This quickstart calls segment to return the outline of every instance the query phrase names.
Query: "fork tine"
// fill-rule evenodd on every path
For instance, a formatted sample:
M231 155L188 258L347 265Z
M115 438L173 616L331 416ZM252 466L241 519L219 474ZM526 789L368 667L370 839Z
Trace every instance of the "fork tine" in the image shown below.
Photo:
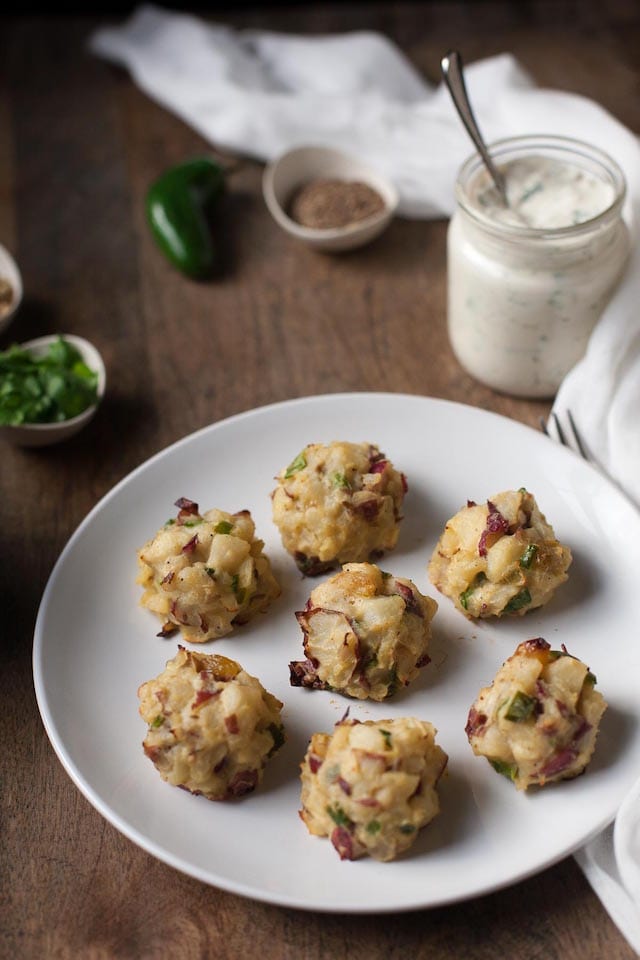
M571 446L568 442L565 434L562 428L558 417L554 411L552 411L551 414L558 436L560 443L564 446Z
M583 459L589 460L589 457L587 453L573 417L570 410L567 410L567 417L578 449Z

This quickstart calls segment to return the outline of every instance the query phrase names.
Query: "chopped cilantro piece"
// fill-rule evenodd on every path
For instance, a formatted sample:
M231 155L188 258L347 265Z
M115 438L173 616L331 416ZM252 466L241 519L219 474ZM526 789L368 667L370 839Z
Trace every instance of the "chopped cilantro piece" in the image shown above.
M164 721L164 715L158 715L153 720L150 725L152 729L156 729L163 725Z
M246 590L239 586L239 574L234 574L231 581L231 586L232 590L236 596L239 604L241 604L244 602L246 595Z
M585 683L589 683L593 686L595 686L597 682L597 679L595 675L592 671L588 670L585 679Z
M38 356L27 349L15 345L0 353L0 424L15 425L26 423L49 423L66 421L75 417L97 402L98 375L85 364L79 351L63 337L59 337L49 345L46 353Z
M406 834L411 834L415 832L417 828L413 824L407 823L403 823L398 828L401 833Z
M286 469L284 477L287 479L307 466L307 464L304 452L301 452L289 465Z
M525 202L532 196L540 192L544 189L543 183L541 181L537 181L536 183L524 190L519 199L517 203L521 204Z
M373 835L377 834L381 828L381 823L377 820L371 820L366 827L367 832Z
M385 729L380 728L379 731L383 737L385 741L386 749L392 749L392 736L391 732Z
M203 522L202 518L198 519L197 519L185 521L181 524L185 527L193 527L202 523Z

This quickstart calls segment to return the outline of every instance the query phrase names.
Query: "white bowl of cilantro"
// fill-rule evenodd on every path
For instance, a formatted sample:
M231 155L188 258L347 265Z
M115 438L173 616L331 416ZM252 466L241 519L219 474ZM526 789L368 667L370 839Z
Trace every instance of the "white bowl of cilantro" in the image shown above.
M0 436L18 445L35 447L56 443L69 438L85 426L92 418L104 394L106 383L105 367L99 352L92 344L80 337L67 333L38 338L0 352Z
M23 296L23 288L21 275L16 262L7 249L0 243L0 332L5 330L9 326L21 304Z

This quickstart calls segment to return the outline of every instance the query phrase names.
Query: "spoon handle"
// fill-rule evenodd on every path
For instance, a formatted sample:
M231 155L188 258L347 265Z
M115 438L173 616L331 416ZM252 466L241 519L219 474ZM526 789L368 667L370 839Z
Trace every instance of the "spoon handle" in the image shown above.
M466 88L462 66L462 59L459 51L450 51L441 61L441 68L444 81L451 95L455 107L465 127L482 158L497 188L504 203L508 207L504 178L493 162L484 142L473 113Z

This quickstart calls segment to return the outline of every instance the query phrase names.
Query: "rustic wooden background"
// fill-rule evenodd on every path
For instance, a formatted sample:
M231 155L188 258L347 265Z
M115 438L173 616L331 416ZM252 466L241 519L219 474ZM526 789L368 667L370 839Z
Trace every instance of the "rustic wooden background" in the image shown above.
M185 877L145 854L104 821L77 791L54 756L39 718L32 686L31 641L38 602L52 567L67 538L98 499L143 459L204 424L262 404L308 394L349 390L390 390L449 398L494 410L535 426L549 405L500 397L462 373L448 347L445 323L445 223L398 221L372 246L346 257L321 257L288 239L272 222L261 199L261 165L244 160L237 169L218 221L226 270L215 284L192 284L168 268L153 245L144 221L142 200L151 178L176 161L212 149L193 132L138 91L127 75L90 56L85 45L89 34L108 14L80 17L16 16L0 20L0 239L18 258L26 286L25 306L0 346L56 330L85 335L97 344L108 365L108 396L90 429L61 447L32 452L1 445L0 460L3 634L0 873L0 956L10 958L235 958L260 956L267 960L391 958L553 960L629 960L634 954L612 923L571 858L503 892L431 911L368 917L318 915L253 903ZM640 5L634 0L582 2L452 0L432 3L334 3L224 11L216 17L232 25L314 33L362 28L381 29L398 43L427 78L437 81L440 56L453 45L461 48L467 61L511 50L541 85L579 92L599 101L632 129L640 133Z

